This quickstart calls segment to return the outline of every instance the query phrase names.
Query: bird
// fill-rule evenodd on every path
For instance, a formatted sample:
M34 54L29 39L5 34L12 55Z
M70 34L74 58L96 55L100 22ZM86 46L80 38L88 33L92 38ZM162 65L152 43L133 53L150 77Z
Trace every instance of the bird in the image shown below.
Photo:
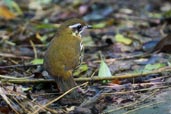
M92 27L88 25L83 20L75 18L65 21L61 26L60 26L52 39L49 44L46 51L45 50L44 62L43 66L50 76L55 79L56 82L58 87L61 92L65 92L74 87L77 85L73 77L73 73L75 70L80 64L82 59L83 51L82 38L81 33L86 29L88 29ZM75 90L70 93L71 98L72 97L76 97L78 96L78 92Z

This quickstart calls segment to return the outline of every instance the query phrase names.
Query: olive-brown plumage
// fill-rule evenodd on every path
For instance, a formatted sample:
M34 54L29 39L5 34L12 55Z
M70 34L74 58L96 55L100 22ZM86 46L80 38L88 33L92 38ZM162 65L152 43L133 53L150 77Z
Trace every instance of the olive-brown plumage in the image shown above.
M81 20L77 19L73 19L68 21L67 21L62 24L54 38L51 41L46 52L45 51L44 63L44 67L47 71L56 81L59 88L62 92L64 92L76 86L76 84L72 76L73 70L80 64L81 46L81 39L80 34L77 29L80 29L76 26L81 26L81 27L85 26L85 23ZM71 93L75 96L76 94L76 92Z

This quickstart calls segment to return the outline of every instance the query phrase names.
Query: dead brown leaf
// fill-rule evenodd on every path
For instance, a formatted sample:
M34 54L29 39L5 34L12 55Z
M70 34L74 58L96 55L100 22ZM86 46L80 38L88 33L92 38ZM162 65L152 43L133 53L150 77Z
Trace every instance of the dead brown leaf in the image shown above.
M0 17L5 18L3 19L10 20L16 18L16 17L8 8L4 6L0 6Z

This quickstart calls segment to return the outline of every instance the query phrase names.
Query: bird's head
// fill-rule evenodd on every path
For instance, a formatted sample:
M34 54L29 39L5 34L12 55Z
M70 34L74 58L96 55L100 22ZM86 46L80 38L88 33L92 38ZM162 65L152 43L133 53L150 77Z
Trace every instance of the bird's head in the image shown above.
M60 28L63 29L67 29L71 31L72 33L72 35L78 36L76 35L81 36L81 33L86 29L90 29L91 27L91 26L86 24L83 20L79 19L74 19L76 18L72 19L71 19L65 22L64 21L64 25L63 23Z

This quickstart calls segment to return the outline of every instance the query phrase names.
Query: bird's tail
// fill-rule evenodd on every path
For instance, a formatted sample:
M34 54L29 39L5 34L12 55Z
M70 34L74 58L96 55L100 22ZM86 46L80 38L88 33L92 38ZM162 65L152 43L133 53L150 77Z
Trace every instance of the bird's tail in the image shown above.
M61 92L65 92L73 88L73 87L77 86L76 82L75 82L73 77L71 76L67 77L69 78L55 77L55 79L57 83L57 85ZM79 94L77 90L78 89L73 89L75 90L71 91L69 95L70 95L70 97L74 98L78 98Z

